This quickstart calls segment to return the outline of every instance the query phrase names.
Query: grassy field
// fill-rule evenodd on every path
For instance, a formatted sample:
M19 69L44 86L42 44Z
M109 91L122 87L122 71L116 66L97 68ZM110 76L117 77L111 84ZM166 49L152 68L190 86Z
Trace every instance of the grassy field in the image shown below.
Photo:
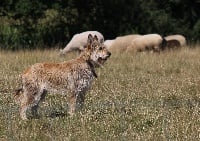
M46 101L40 105L39 112L40 118L27 121L22 121L19 116L18 107L13 100L13 90L20 86L19 74L27 67L37 62L58 62L74 58L77 54L70 54L65 57L59 57L56 50L43 50L12 52L0 51L0 141L6 140L27 141L33 140L36 141L47 141L51 140L60 141L65 141L70 140L74 141L99 140L120 140L124 141L129 140L145 140L160 141L165 140L193 141L200 140L200 47L191 49L185 48L178 51L161 53L162 54L144 53L140 53L136 55L118 54L112 54L111 58L106 63L103 68L97 68L98 77L94 82L92 88L87 93L85 106L82 112L77 113L74 117L70 117L67 113L67 99L63 96L48 95Z

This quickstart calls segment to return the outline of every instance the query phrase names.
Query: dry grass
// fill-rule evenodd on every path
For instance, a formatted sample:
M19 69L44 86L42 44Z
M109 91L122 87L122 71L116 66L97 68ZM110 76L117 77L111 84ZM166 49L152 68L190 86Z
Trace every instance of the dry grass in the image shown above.
M70 54L64 58L59 56L55 50L45 51L30 51L12 52L0 51L0 58L1 62L0 69L0 133L0 140L34 140L38 141L61 140L140 140L199 140L200 138L200 60L200 48L191 49L185 48L181 50L173 52L167 52L159 54L145 54L143 53L132 56L124 54L112 54L104 68L97 69L98 77L93 84L91 90L87 93L85 107L82 112L78 113L73 117L69 117L67 113L67 108L66 97L60 96L48 95L45 103L42 103L38 113L42 116L38 119L32 119L28 121L22 121L18 114L18 105L15 104L12 98L12 91L20 85L18 78L19 74L27 67L37 62L56 62L70 59L75 57L75 54Z

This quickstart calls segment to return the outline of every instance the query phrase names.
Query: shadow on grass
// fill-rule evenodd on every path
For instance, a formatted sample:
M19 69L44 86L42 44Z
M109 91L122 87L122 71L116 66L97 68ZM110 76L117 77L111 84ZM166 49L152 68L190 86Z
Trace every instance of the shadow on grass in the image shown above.
M153 109L158 108L165 108L174 110L182 108L190 110L196 107L200 107L200 98L196 96L195 96L188 98L181 97L173 95L168 97L156 98L149 99L141 98L136 98L131 100L125 101L116 100L110 101L103 101L95 103L86 104L85 107L82 112L84 113L86 112L87 114L87 110L94 112L99 111L100 115L112 112L124 114L128 114L133 112L138 109L147 108ZM33 117L30 110L27 111L27 116L31 119L39 119L43 117L50 118L69 117L68 110L68 105L62 106L58 104L53 105L55 106L45 107L41 106L38 110L38 115L34 116ZM0 107L0 112L10 114L11 118L14 115L19 114L18 107L15 105L10 106L6 105L3 105L5 106ZM11 112L6 112L9 111Z
M55 111L51 113L49 114L51 115L46 116L52 118L60 117L64 117L69 116L69 114L61 111Z
M48 118L52 118L65 117L69 116L69 114L62 111L54 111L50 113L51 114L45 115L46 116L40 114L36 115L29 115L28 118L29 120L40 119L44 117Z

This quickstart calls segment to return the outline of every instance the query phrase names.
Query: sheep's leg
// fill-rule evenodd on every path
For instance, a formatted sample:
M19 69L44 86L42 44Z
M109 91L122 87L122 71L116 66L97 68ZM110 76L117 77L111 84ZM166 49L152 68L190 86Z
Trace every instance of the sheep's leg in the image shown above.
M161 47L157 46L153 46L152 48L153 52L160 53L161 49Z

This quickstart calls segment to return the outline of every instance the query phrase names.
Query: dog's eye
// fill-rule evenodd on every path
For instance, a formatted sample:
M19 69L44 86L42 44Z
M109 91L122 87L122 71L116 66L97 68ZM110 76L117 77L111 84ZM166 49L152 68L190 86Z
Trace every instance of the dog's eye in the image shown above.
M100 47L99 46L99 50L102 50L104 48Z

